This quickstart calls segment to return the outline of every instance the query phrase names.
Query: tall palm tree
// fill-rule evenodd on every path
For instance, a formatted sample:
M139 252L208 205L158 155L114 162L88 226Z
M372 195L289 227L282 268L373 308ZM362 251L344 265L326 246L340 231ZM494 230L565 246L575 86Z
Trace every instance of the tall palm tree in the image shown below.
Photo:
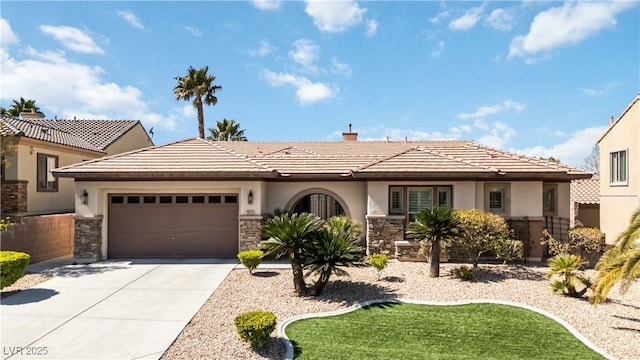
M11 106L8 110L8 114L12 116L17 117L23 112L28 112L33 111L37 113L41 113L39 107L35 105L35 100L32 99L26 100L22 97L18 100L13 100L13 104Z
M216 128L209 128L210 136L207 137L208 140L213 141L248 141L244 133L244 129L240 130L240 124L235 122L235 120L230 120L224 119L221 121L216 121Z
M596 265L598 272L593 288L594 295L591 302L598 304L606 300L611 289L616 283L621 282L621 291L624 292L640 277L640 207L634 211L631 217L630 223L626 230L617 238L615 247L607 251Z
M304 277L303 269L305 248L308 244L312 242L317 233L322 228L322 219L310 213L293 213L283 212L267 219L264 224L263 237L268 239L261 243L261 248L264 252L265 256L274 255L279 258L284 255L288 256L292 267L294 286L296 291L299 296L306 296L308 292Z
M440 261L441 243L452 240L458 237L460 233L460 221L453 211L453 210L447 207L439 207L432 209L425 209L417 214L414 221L409 224L406 233L409 238L417 239L422 242L422 246L429 247L430 277L439 277Z
M361 265L364 257L364 249L356 244L359 241L361 233L361 226L357 223L343 216L329 218L326 222L315 238L309 243L305 252L304 263L304 267L307 272L305 277L315 273L319 277L309 291L309 295L318 296L322 293L332 274L343 275L347 275L346 271L339 268L354 265Z
M196 69L190 66L185 77L175 77L177 84L173 90L177 100L183 100L188 101L193 98L193 106L197 109L199 137L205 139L203 104L215 106L218 98L214 95L216 91L221 90L221 86L212 84L217 77L207 74L208 70L208 66L198 69Z

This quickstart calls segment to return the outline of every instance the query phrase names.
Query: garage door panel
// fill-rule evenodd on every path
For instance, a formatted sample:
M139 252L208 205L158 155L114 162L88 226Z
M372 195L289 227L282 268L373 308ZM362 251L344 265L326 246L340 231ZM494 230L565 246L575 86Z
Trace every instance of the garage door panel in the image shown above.
M176 195L191 198L195 195L185 194L173 195L172 203L115 203L109 202L109 230L108 253L109 258L128 257L234 257L238 251L238 203L175 203ZM125 200L132 196L135 200L138 195L125 194L112 196L122 196ZM154 197L153 193L144 195L148 197Z

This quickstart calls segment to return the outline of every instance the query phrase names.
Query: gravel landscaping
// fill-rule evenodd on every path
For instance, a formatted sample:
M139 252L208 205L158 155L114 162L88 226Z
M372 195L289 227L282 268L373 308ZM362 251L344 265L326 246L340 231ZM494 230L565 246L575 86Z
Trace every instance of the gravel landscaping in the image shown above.
M289 269L259 269L252 277L246 269L235 269L212 295L165 353L162 359L283 359L284 347L274 333L271 341L261 348L255 350L239 339L234 326L234 318L242 312L259 309L272 311L277 315L279 323L294 315L335 310L369 299L396 298L435 301L452 301L470 299L495 299L523 303L546 310L565 320L600 348L619 359L640 359L640 284L636 284L623 296L615 288L611 295L611 301L595 307L585 299L575 299L551 294L549 282L543 275L547 268L532 266L479 265L474 282L461 282L448 276L451 269L460 264L441 264L441 278L432 279L428 277L429 267L424 263L401 263L393 260L384 272L382 280L378 281L375 271L369 267L347 269L351 277L333 277L322 296L315 298L299 298L293 293L292 275ZM593 279L596 273L589 270L589 274Z
M20 291L30 288L48 280L53 277L52 275L40 273L27 273L24 275L13 284L2 289L0 294L0 298L3 299Z

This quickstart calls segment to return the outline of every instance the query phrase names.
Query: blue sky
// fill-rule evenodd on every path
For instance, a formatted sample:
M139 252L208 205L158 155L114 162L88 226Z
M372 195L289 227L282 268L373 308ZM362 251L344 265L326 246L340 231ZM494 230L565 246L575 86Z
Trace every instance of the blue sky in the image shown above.
M174 100L175 77L184 75L189 66L200 67L207 65L221 87L216 106L205 107L205 125L208 129L224 118L239 121L249 140L339 140L350 122L361 139L421 140L438 139L471 139L485 145L535 156L553 156L580 168L612 116L617 118L640 90L640 7L636 1L596 2L575 1L475 2L297 1L103 2L41 2L3 1L0 24L1 46L1 105L9 107L13 98L34 99L48 118L89 118L138 119L153 132L156 145L197 136L196 114L190 103Z

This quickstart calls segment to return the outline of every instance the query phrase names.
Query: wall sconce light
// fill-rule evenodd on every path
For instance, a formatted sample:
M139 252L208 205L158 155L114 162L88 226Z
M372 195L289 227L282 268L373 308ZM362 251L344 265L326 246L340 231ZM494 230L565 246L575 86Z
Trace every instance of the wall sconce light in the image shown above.
M81 200L83 205L87 205L88 203L88 198L89 198L88 194L86 190L83 190L82 194L81 195Z
M30 149L30 154L33 154L35 150L35 147L31 146Z
M249 205L253 204L254 197L252 191L250 190L248 194L248 203Z

